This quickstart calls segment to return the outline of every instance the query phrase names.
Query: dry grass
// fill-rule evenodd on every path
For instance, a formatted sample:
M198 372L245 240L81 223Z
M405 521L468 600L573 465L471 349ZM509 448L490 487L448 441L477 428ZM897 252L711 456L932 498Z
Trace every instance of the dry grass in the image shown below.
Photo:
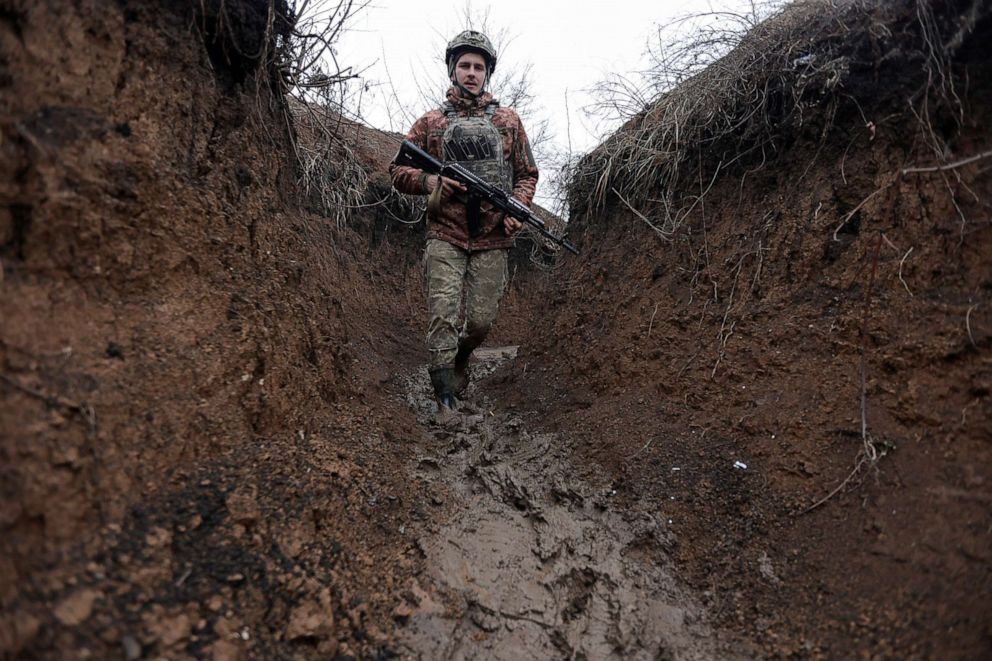
M355 125L343 117L349 91L347 83L361 75L338 61L335 45L352 20L368 3L351 0L243 0L238 3L226 3L222 0L193 0L200 2L205 44L220 43L231 62L242 61L252 64L255 108L252 119L259 130L267 134L274 149L284 149L288 138L294 161L297 185L306 205L342 226L355 208L368 205L369 172L354 152L354 141L341 130ZM273 115L282 116L284 123L278 135L274 134L270 119ZM246 42L252 45L250 52L243 47Z
M731 170L743 176L764 166L790 138L802 131L816 131L822 141L827 138L838 112L861 113L861 103L872 94L856 74L887 66L887 59L903 67L922 67L926 77L910 101L935 155L946 146L930 127L934 112L960 112L961 105L949 66L950 56L979 18L981 2L974 0L960 16L939 18L928 0L904 0L882 3L865 0L807 0L768 10L770 18L756 23L760 11L699 29L690 36L656 49L644 84L638 86L623 78L607 85L602 103L621 116L632 114L620 130L577 164L567 191L573 219L601 208L610 200L628 208L664 239L670 241L719 176Z
M280 53L279 60L288 100L285 109L286 120L290 127L297 170L297 183L309 208L343 227L360 209L388 215L397 222L414 223L423 215L424 200L400 194L390 186L376 181L376 174L398 148L401 137L388 135L363 126L360 117L349 118L347 107L361 105L349 102L348 95L355 90L347 84L363 74L339 63L334 45L353 16L369 5L368 1L338 0L303 0L297 8L300 14L291 39Z
M332 219L340 226L346 223L351 210L362 203L369 183L369 174L361 164L348 140L342 138L343 119L330 105L310 104L291 97L289 101L289 117L294 129L294 147L296 158L298 183L309 207Z

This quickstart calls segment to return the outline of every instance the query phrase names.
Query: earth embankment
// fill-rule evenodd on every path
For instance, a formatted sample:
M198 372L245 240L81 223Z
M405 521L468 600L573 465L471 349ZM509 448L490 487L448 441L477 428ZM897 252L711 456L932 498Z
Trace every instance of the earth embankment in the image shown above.
M407 517L419 498L401 471L408 444L419 433L409 412L383 405L382 386L409 354L416 301L404 284L416 267L417 234L398 227L383 241L384 220L368 214L341 228L297 205L288 110L265 54L281 37L282 3L248 2L23 2L0 11L3 68L0 251L3 268L0 320L2 496L0 528L0 655L33 657L165 655L274 657L301 651L370 655L387 643L366 621L387 622L397 599L389 568L411 564L393 521Z
M989 176L990 62L985 47L992 24L982 3L798 4L708 72L638 115L581 164L573 187L570 233L583 250L583 259L567 259L541 290L517 363L503 374L505 398L520 407L537 402L545 428L583 438L579 459L608 473L631 507L674 519L675 557L723 624L756 642L758 654L844 657L854 649L894 656L981 656L989 650L990 286L992 286L992 181ZM710 122L693 135L692 94L702 95L721 84L720 71L738 73L721 102L718 96L695 97ZM786 62L786 70L755 71L753 61ZM683 131L679 143L662 143L665 131ZM724 113L738 123L727 129L714 119ZM781 61L769 43L792 48Z

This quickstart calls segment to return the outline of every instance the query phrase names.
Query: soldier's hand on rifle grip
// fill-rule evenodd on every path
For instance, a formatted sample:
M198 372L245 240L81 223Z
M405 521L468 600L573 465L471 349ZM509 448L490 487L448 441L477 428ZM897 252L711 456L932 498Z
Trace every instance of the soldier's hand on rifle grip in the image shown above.
M453 194L467 192L467 188L462 184L452 179L446 177L428 176L427 181L428 193L433 193L437 188L439 180L442 187L441 196L444 198L450 198Z
M518 220L509 216L505 216L503 222L505 231L507 235L511 236L517 232L522 228L523 224Z

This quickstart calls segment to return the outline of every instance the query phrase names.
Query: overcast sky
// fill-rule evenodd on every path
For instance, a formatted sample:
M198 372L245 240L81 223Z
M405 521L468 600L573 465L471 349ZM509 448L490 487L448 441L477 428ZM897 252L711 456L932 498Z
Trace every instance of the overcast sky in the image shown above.
M414 119L431 108L416 83L443 85L447 79L442 52L447 41L465 27L467 6L475 17L486 16L490 31L505 30L509 39L499 54L498 73L532 65L531 76L536 118L548 118L554 144L563 151L571 147L573 153L591 150L613 126L591 119L584 111L592 101L588 90L611 74L628 74L645 67L647 43L672 17L729 6L747 4L746 0L596 1L553 0L443 1L425 3L408 0L374 0L355 16L336 47L341 65L365 70L361 77L367 85L361 99L361 118L374 127L406 133Z

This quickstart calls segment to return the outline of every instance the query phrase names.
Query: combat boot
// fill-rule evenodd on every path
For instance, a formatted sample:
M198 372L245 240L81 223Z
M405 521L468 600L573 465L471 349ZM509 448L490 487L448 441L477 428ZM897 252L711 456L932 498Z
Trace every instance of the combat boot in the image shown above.
M434 389L436 401L438 402L439 408L454 410L456 406L454 382L454 369L451 367L436 367L429 370L431 382Z
M462 397L470 382L470 375L468 367L469 358L474 348L460 346L456 355L455 360L453 374L453 390L458 397Z

